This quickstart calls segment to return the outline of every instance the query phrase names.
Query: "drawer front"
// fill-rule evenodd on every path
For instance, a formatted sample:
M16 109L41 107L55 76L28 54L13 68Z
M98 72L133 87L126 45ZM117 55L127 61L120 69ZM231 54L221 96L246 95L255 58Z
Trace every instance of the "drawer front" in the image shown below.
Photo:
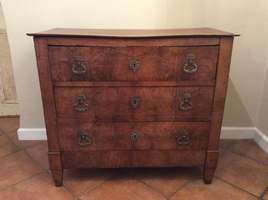
M215 78L218 50L218 46L192 47L60 47L50 46L49 51L50 63L52 75L52 79L55 81L169 81L209 81L214 82Z
M189 166L203 166L205 159L206 153L205 151L175 150L164 151L162 150L147 150L127 151L123 151L94 151L90 152L82 151L66 151L62 152L62 161L65 169L70 168L90 168L88 167L97 168L107 168L130 167L166 167Z
M183 120L181 121L197 120L206 121L210 119L213 95L213 88L209 87L125 87L83 87L79 88L73 87L57 87L55 90L57 117L62 118L84 118L91 122L94 121L166 121Z
M58 131L61 148L64 151L85 151L108 150L180 150L204 150L207 145L209 129L209 123L190 123L168 122L134 123L82 123L77 120L58 120Z

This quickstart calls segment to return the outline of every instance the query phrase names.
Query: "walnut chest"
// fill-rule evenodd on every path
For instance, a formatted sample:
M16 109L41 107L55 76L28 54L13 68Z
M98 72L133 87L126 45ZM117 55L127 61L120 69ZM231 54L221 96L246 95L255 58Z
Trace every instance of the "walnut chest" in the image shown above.
M49 162L52 175L57 186L62 185L63 175L63 169L74 168L98 168L196 166L203 168L203 178L205 183L211 183L217 165L219 142L228 78L234 34L207 28L193 29L147 30L118 30L54 29L43 32L30 34L34 39L47 133Z

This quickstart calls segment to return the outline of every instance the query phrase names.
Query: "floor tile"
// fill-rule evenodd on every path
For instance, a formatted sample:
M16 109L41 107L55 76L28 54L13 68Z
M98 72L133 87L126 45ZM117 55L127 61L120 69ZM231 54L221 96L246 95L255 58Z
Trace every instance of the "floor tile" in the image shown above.
M78 169L74 170L64 170L64 186L72 193L77 196L79 196L93 189L98 186L110 177L114 175L114 170L110 169Z
M48 158L48 149L47 142L45 141L37 145L29 147L25 149L26 151L33 159L34 160L39 163L41 167L45 169L49 169Z
M257 200L257 198L247 193L221 181L216 179L214 179L213 183L209 185L205 184L204 184L202 180L195 181L190 183L176 193L171 199L172 200L225 200Z
M7 143L3 145L0 146L0 158L6 156L19 150L19 148L11 142L10 142L8 143Z
M80 197L81 200L113 200L111 199L118 200L162 200L166 199L166 198L157 192L153 190L144 184L136 180L131 179L117 178L106 181L101 185L94 190Z
M267 165L268 165L268 154L261 149L255 142L254 140L236 140L233 144L229 149L231 151L238 154L248 157L257 161L257 162L261 162Z
M0 132L0 158L12 153L17 152L19 148L15 145L11 141L6 135Z
M268 167L262 164L258 163L253 160L233 153L228 151L227 151L220 157L218 167L216 171L216 176L219 177L229 183L231 183L255 195L259 196L263 190L264 190L268 183Z
M0 146L2 146L10 142L9 138L3 133L0 132Z
M13 117L1 118L0 116L0 128L5 134L5 132L16 131L19 127L19 117Z
M201 173L199 169L197 168L146 168L148 169L144 169L142 173L138 173L138 180L140 180L161 193L165 195L163 196L169 197L173 195L178 189L188 182L201 177Z
M1 191L0 192L0 200L54 200L69 200L73 199L72 195L68 192L62 187L55 187L51 178L47 173L42 173L27 180Z
M0 189L1 189L16 183L20 181L28 178L40 172L41 172L41 168L35 164L33 162L23 151L20 151L15 153L8 156L4 157L0 160L1 165L0 170Z
M229 148L234 144L236 140L228 139L221 139L220 142L220 148L225 150Z

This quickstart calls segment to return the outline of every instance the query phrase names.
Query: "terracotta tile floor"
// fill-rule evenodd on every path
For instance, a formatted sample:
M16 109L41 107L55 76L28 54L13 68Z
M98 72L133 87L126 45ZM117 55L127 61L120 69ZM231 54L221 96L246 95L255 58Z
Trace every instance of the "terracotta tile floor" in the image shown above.
M192 168L132 169L99 169L77 170L64 170L64 187L54 187L48 168L47 149L47 145L45 141L18 141L16 131L19 126L18 118L0 118L0 200L41 200L45 199L54 200L66 200L70 199L81 200L174 200L193 200L198 199L215 200L229 200L268 199L268 154L264 153L252 140L225 140L221 141L221 147L219 163L213 183L209 186L202 183L200 170L196 168Z

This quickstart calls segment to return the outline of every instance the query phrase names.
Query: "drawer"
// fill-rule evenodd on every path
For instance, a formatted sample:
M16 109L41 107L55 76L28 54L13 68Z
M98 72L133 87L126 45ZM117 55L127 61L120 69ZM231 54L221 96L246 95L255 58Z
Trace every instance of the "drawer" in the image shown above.
M189 121L206 121L210 120L214 88L210 87L55 87L55 94L57 117L62 118L75 118L86 119L90 122L101 121L105 122L110 121L172 121L176 120Z
M192 123L186 122L182 123L178 122L158 122L126 123L92 123L82 122L78 120L58 120L58 133L62 152L63 151L82 151L115 150L205 150L207 145L209 130L209 123Z
M218 46L186 47L73 47L51 46L49 48L49 56L52 78L55 81L169 81L210 81L214 83L215 78L218 53Z
M97 168L108 168L131 167L166 167L189 166L203 166L204 164L206 153L205 151L178 150L170 150L166 151L162 150L144 150L124 151L118 150L116 151L94 151L90 152L82 151L65 151L61 153L62 157L61 158L65 169L76 168L90 168L88 167Z

